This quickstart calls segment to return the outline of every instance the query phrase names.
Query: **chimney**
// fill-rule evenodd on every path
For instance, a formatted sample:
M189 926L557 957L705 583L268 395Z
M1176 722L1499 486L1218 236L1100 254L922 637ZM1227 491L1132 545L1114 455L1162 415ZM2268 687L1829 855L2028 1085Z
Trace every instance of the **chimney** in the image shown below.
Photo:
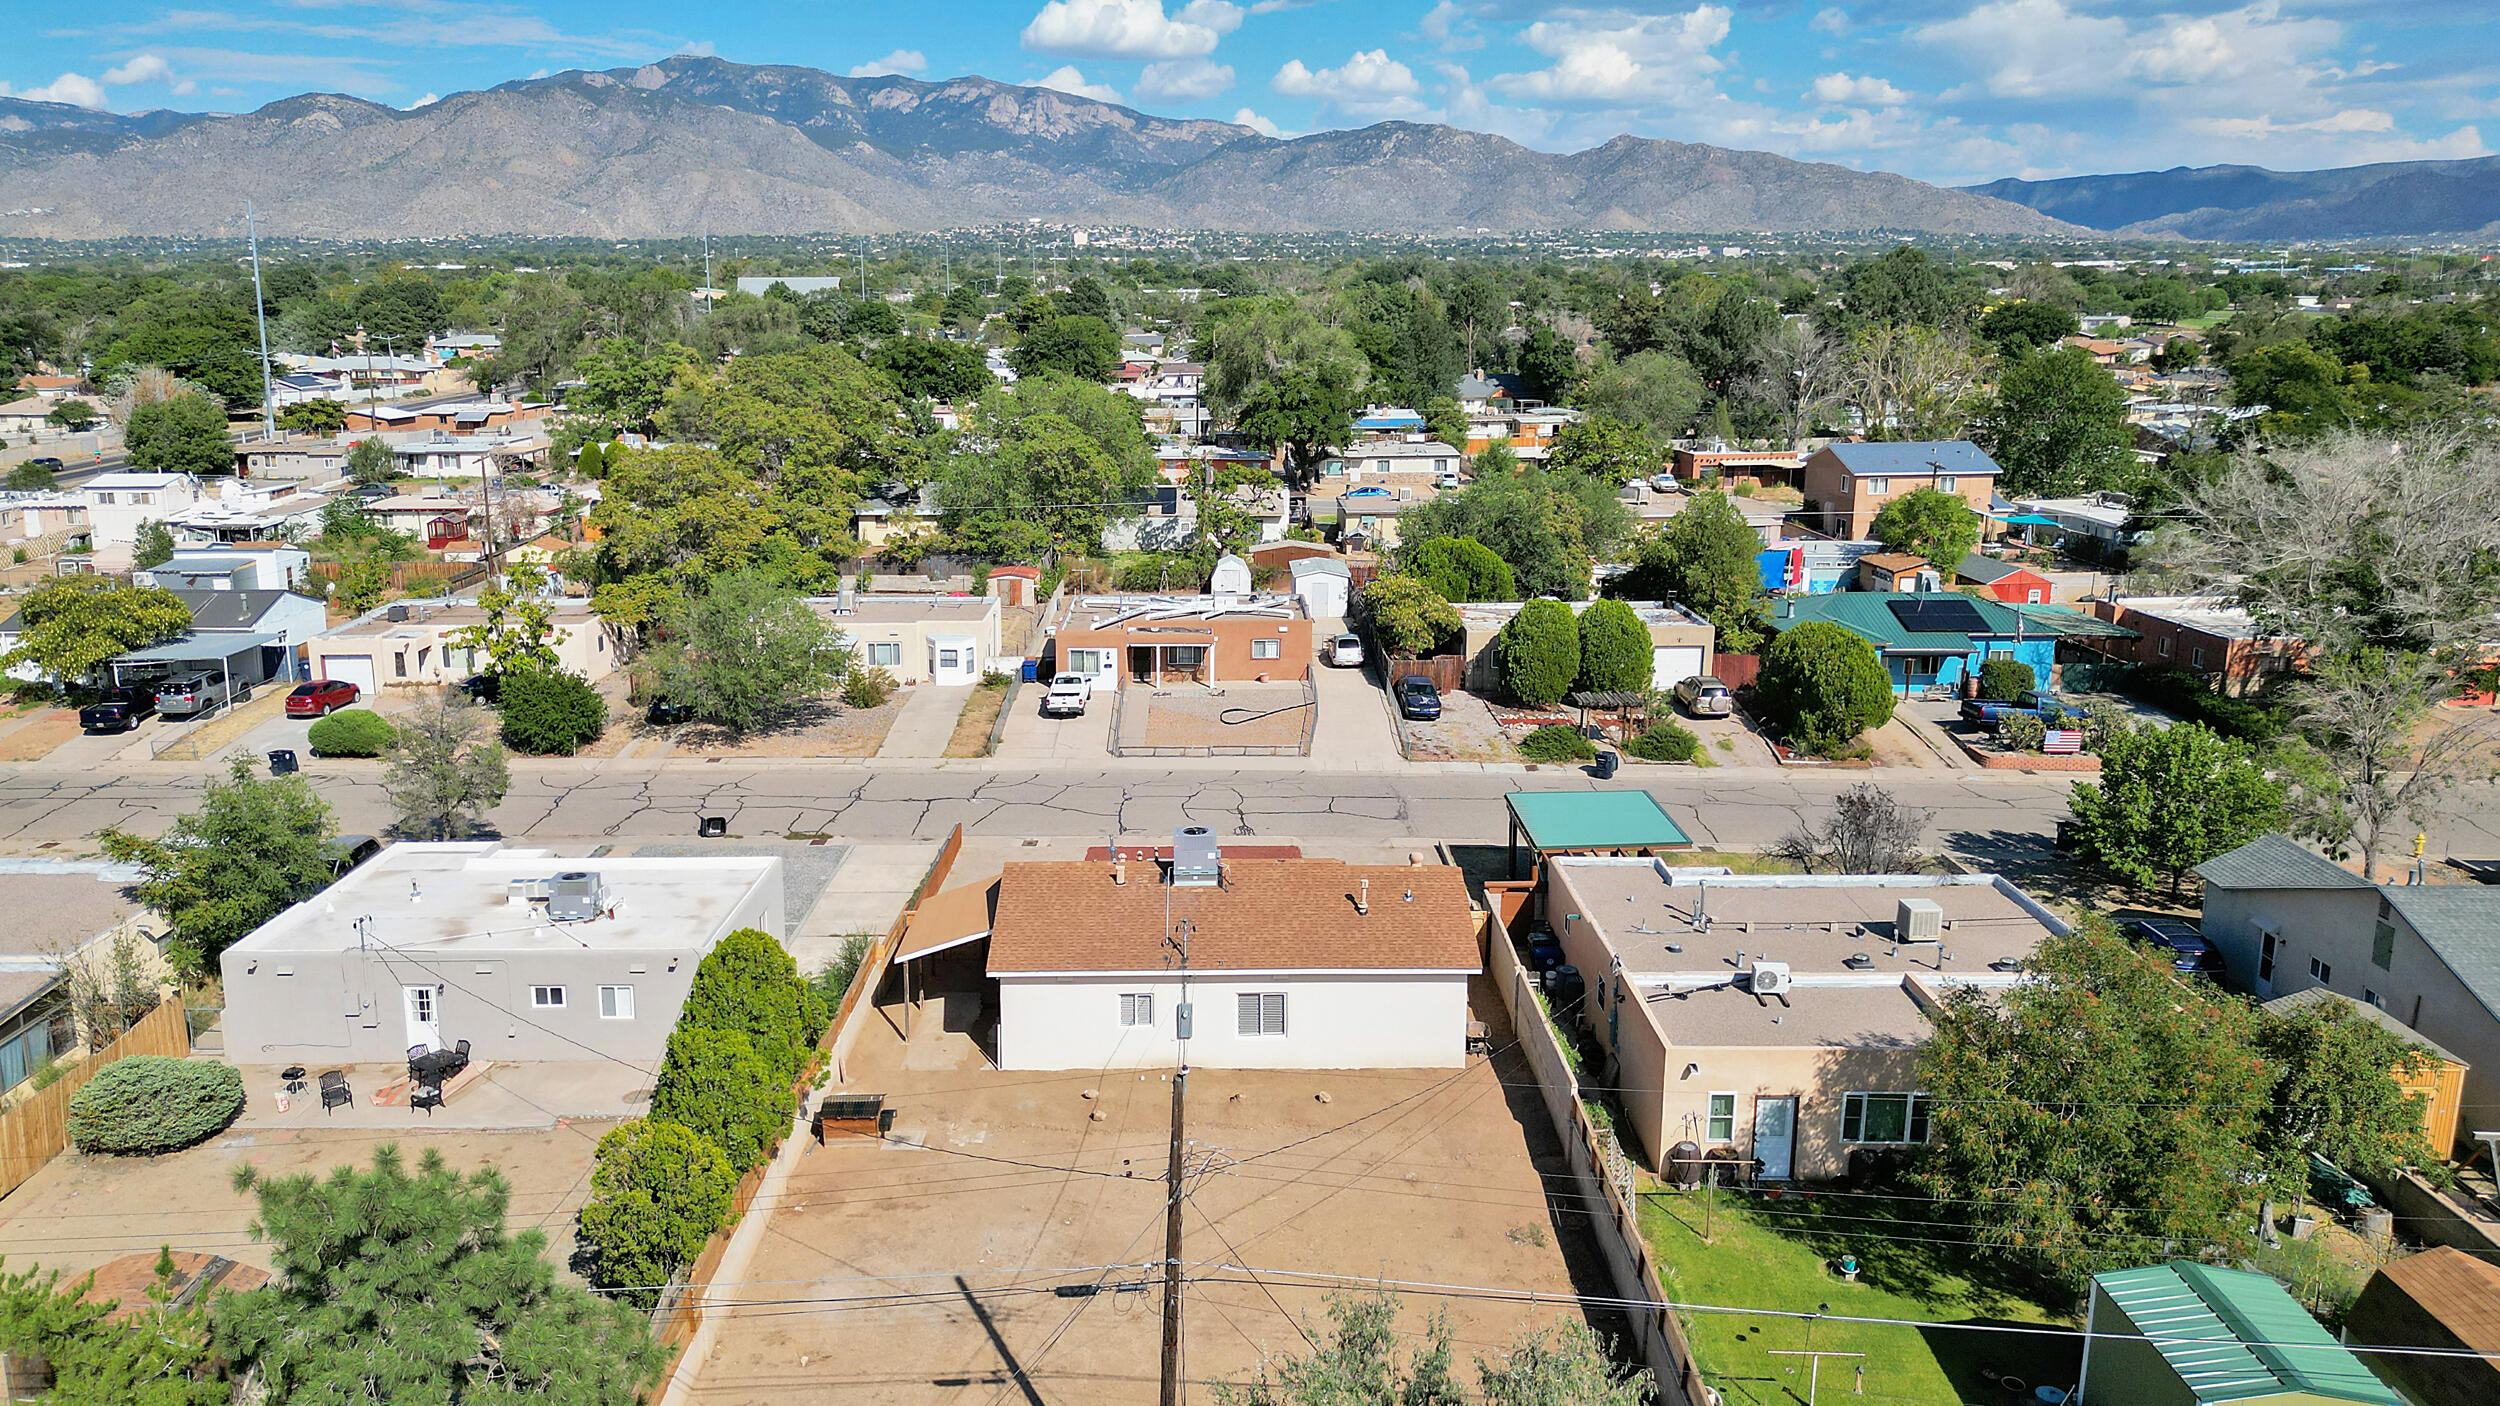
M1368 901L1369 879L1365 878L1358 882L1358 893L1356 901L1356 910L1359 915L1368 915Z

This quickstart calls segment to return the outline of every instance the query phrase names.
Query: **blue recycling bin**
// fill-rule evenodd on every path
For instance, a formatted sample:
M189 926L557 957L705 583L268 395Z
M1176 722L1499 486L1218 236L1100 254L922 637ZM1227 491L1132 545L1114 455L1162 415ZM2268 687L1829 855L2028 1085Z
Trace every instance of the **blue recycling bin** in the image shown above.
M1021 668L1021 678L1023 682L1039 682L1039 659L1029 657L1023 660Z

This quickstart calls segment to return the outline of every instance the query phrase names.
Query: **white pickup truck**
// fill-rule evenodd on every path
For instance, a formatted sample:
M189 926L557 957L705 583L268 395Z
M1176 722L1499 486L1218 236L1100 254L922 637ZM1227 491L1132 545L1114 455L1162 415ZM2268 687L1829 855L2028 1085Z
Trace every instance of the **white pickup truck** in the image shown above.
M1091 689L1090 682L1085 675L1064 672L1052 680L1043 698L1040 711L1044 717L1067 717L1080 716L1085 712Z

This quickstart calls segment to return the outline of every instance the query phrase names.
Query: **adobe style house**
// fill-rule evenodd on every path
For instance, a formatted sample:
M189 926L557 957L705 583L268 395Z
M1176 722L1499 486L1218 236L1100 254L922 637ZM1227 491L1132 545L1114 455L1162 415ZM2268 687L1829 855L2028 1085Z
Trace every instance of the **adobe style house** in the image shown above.
M1990 509L1999 468L1983 450L1968 441L1941 442L1836 442L1807 458L1801 473L1805 518L1820 534L1837 539L1860 540L1871 537L1873 520L1887 501L1927 487L1958 495L1982 516Z
M862 665L885 669L900 684L972 685L997 663L1001 648L1001 607L998 597L919 594L860 594L847 590L837 596L809 598L809 607L839 630Z
M1279 681L1302 679L1314 661L1312 620L1301 602L1293 595L1264 593L1242 596L1113 595L1072 597L1050 630L1055 672L1084 674L1098 688L1137 684L1160 687L1265 679Z
M1802 470L1802 457L1797 450L1700 450L1676 449L1671 454L1671 471L1677 479L1690 484L1710 475L1729 485L1749 481L1762 486L1787 486L1796 482Z

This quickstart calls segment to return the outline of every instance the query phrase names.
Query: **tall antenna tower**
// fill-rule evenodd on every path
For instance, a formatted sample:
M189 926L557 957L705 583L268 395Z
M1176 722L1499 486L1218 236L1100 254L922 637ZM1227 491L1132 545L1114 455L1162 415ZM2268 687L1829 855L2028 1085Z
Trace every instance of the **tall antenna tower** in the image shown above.
M271 383L269 353L260 260L257 249L256 220L253 202L246 198L247 230L253 273L256 321L258 326L261 377L264 391L263 403L265 439L275 441L274 398Z

